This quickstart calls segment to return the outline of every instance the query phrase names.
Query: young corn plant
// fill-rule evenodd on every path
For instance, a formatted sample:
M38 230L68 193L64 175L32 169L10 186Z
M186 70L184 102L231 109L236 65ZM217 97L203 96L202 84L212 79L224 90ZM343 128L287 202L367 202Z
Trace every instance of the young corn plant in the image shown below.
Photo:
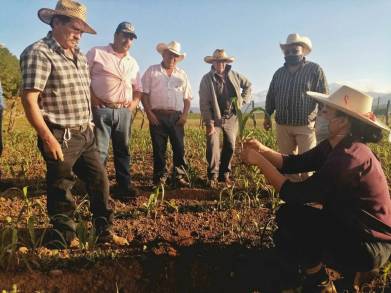
M247 106L243 112L242 109L242 105L239 105L239 101L237 97L233 97L233 103L236 114L238 121L239 126L238 133L238 137L241 148L243 148L243 145L244 141L252 136L253 131L249 131L247 134L245 130L246 129L246 125L249 119L250 118L254 119L255 114L263 111L264 115L268 115L263 107L255 107L249 111L249 107L250 105Z
M157 209L159 206L160 205L159 200L159 195L161 195L161 203L164 203L164 199L165 193L164 184L160 184L154 191L154 192L151 193L147 202L143 204L143 208L144 208L147 214L147 216L150 216L153 212L156 220L157 214Z

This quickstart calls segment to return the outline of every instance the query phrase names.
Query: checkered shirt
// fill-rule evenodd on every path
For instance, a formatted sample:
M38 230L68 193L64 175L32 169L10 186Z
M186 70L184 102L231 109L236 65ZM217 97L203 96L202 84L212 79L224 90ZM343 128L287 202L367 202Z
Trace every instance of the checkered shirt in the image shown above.
M76 49L76 58L73 60L65 56L65 51L52 36L50 31L47 36L26 48L21 55L20 59L20 63L22 74L22 90L38 90L41 92L39 96L38 103L43 115L44 119L50 123L63 127L72 127L86 124L90 122L92 118L90 102L90 78L86 57Z
M282 125L297 126L307 125L315 120L317 111L317 104L315 100L309 97L305 92L312 91L328 94L328 84L324 73L321 67L316 63L305 61L299 69L294 73L290 73L286 65L276 71L271 82L267 95L265 109L270 116L275 111L275 119L277 123Z

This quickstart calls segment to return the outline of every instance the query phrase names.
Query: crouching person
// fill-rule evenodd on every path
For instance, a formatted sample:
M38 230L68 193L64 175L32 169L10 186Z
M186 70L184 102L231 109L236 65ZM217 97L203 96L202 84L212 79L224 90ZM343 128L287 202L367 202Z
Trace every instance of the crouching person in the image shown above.
M322 114L328 122L329 137L313 149L299 155L283 155L274 151L255 140L248 141L241 156L245 162L258 166L286 203L279 210L277 214L278 229L275 235L275 242L278 249L293 261L297 261L305 273L302 292L333 292L334 287L325 271L324 264L331 260L330 265L342 272L346 280L350 277L350 283L339 289L353 290L353 277L356 272L365 272L381 267L389 258L391 251L391 202L386 178L379 161L366 144L370 142L377 143L382 139L382 130L389 131L391 130L379 122L371 111L373 98L345 85L330 96L321 93L307 92L310 97L323 104ZM286 174L313 171L314 174L302 182L292 182L280 173ZM309 206L313 202L320 203L322 208Z
M50 25L52 29L47 36L31 45L24 50L20 58L22 77L22 102L27 118L38 134L38 147L46 163L47 171L46 175L47 189L47 210L54 229L60 232L69 245L75 244L77 240L75 232L76 225L73 216L75 209L75 203L72 197L71 190L77 176L85 182L89 196L92 215L99 241L104 242L114 241L119 239L111 230L113 213L108 204L109 186L106 171L100 162L98 153L96 149L94 133L91 124L92 116L90 102L90 82L87 62L85 57L79 50L77 46L83 33L96 33L86 22L86 6L72 1L60 0L54 10L46 8L39 10L38 15L41 21ZM122 239L124 244L127 239Z

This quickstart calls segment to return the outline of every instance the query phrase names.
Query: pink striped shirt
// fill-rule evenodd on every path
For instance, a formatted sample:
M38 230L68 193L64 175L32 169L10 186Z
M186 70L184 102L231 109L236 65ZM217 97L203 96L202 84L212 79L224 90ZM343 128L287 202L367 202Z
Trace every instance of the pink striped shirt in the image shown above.
M108 46L94 47L87 53L87 58L91 76L91 87L96 97L105 102L110 103L127 103L131 101L133 97L133 90L142 92L142 86L139 71L139 67L137 61L127 53L127 55L122 58L115 54L110 43Z

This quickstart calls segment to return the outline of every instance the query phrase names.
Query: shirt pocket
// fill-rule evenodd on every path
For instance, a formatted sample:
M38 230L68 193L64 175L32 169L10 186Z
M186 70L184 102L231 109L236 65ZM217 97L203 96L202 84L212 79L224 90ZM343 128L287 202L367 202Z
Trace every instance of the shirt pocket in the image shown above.
M182 80L178 78L174 78L170 83L170 87L173 91L175 93L175 97L178 101L180 99L182 100L184 99L185 89L185 82Z

